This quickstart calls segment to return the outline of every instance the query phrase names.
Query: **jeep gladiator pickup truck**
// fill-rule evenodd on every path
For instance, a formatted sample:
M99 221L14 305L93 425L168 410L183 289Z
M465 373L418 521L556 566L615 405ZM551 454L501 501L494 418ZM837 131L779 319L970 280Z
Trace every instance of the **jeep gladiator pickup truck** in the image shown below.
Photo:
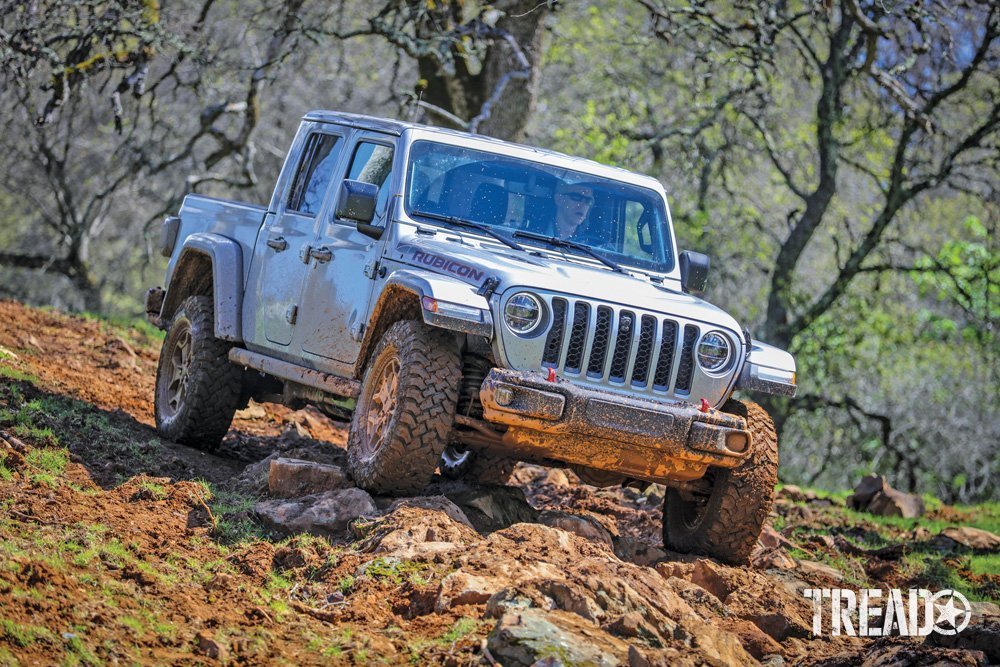
M730 397L736 389L794 395L795 364L790 354L756 341L727 313L698 298L706 283L709 258L694 252L678 253L664 189L657 180L587 160L456 131L349 114L319 111L304 116L266 208L189 194L179 212L161 225L161 252L170 258L164 287L147 291L147 317L166 332L154 388L157 430L168 439L206 449L219 445L237 409L251 398L296 406L311 403L333 417L349 422L348 465L356 484L378 493L409 494L424 488L435 472L503 484L517 459L570 467L586 482L597 485L662 483L667 486L662 534L669 549L705 553L730 562L746 561L772 503L778 460L774 423L758 405Z

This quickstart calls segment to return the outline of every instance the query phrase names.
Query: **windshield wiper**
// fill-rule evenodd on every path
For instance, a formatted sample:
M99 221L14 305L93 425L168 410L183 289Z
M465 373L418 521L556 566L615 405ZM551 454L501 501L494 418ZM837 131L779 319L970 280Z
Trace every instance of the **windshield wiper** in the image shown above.
M450 216L416 210L410 215L418 215L430 219L442 221L455 226L477 230L503 243L513 249L527 252L525 248L507 236L494 230L490 226L454 216Z
M552 236L548 236L527 231L519 230L514 232L514 237L530 239L543 242L556 247L572 249L584 253L606 265L613 270L620 273L625 273L624 269L619 265L613 261L605 257L588 246L581 243Z

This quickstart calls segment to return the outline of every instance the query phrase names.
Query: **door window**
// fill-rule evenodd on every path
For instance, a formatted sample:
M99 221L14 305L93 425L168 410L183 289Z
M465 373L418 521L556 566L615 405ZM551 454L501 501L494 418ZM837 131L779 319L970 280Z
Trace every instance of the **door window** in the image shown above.
M389 188L383 187L387 180L392 168L393 148L389 146L370 142L360 142L355 150L347 178L376 185L379 189L376 206L377 215L381 216L389 194Z
M340 143L341 137L335 135L320 133L314 133L308 137L292 186L287 203L287 209L314 216L318 212L333 176L333 169L341 152Z

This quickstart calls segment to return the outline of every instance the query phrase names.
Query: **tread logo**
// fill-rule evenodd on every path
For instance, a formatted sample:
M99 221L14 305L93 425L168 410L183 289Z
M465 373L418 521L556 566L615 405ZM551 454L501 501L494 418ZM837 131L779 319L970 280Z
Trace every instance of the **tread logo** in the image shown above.
M844 634L857 637L903 636L926 636L930 634L955 635L964 630L971 620L971 605L965 596L955 590L947 589L932 593L925 589L890 589L885 592L879 589L816 589L808 588L803 591L803 596L812 600L813 614L812 632L814 636L825 634L825 629L833 636ZM830 615L823 614L826 609Z

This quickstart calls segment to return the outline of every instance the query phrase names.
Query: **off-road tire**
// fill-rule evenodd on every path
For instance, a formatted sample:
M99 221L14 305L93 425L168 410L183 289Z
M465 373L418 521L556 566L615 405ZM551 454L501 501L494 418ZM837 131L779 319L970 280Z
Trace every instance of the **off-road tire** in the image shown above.
M773 422L765 410L755 403L732 399L723 406L723 411L745 418L752 437L753 451L743 464L733 469L711 468L707 476L712 481L710 493L699 502L692 499L685 499L678 490L668 488L664 501L663 518L663 537L666 548L679 552L704 554L730 564L741 565L747 562L772 507L778 467L778 442Z
M214 337L214 314L212 298L205 296L191 296L184 301L174 315L162 346L158 364L154 396L155 418L158 433L166 439L208 451L216 449L229 428L240 401L242 371L229 361L228 354L232 345Z
M368 491L392 495L415 494L428 484L437 468L454 422L461 371L461 360L455 339L451 334L415 321L401 321L392 325L381 339L367 364L348 439L348 468L356 483ZM385 379L394 372L395 379Z
M470 450L464 461L457 465L450 465L447 459L443 457L439 465L441 474L450 479L462 479L486 485L505 485L509 483L516 465L517 461L507 457L492 455L482 451Z

